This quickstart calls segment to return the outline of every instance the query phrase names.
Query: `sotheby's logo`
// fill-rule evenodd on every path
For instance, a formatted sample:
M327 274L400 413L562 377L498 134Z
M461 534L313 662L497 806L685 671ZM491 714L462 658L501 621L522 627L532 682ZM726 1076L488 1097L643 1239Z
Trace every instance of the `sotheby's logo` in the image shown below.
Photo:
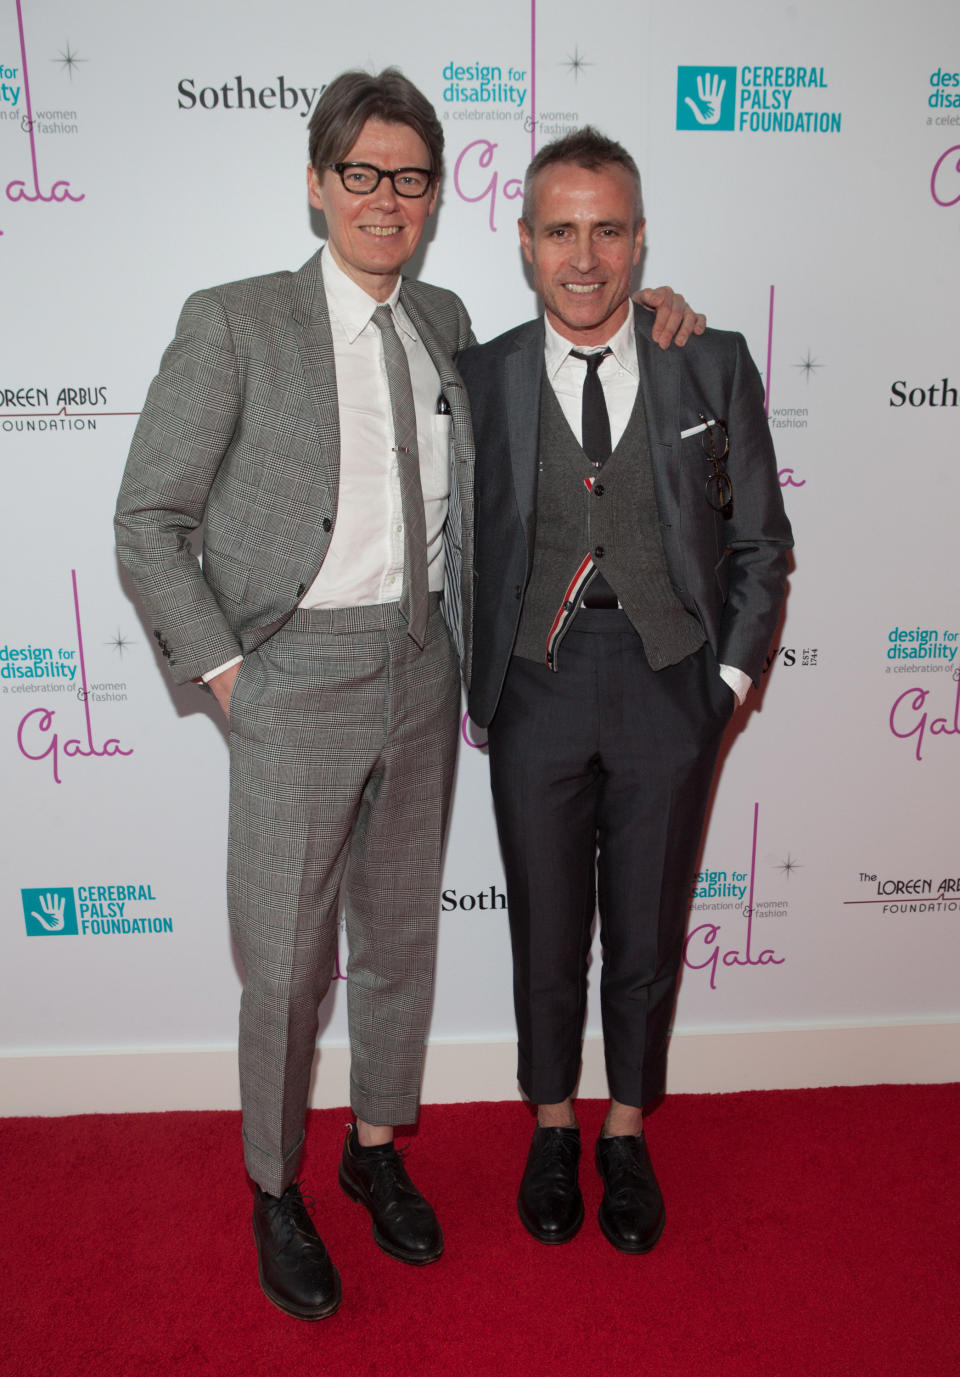
M677 96L677 130L714 130L733 131L735 118L737 75L736 67L679 66L678 71Z
M78 934L77 912L73 888L47 888L38 889L21 889L27 936L57 936Z

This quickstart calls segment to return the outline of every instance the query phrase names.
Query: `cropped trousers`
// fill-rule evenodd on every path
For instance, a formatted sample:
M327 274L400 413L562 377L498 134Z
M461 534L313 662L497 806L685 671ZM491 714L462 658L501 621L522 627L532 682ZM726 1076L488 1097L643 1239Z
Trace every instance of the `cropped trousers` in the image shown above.
M239 1057L245 1163L252 1178L270 1194L279 1194L296 1178L318 1030L318 1009L333 976L341 913L348 939L347 997L351 1056L350 1101L354 1114L373 1124L407 1124L417 1117L425 1041L432 1005L442 855L458 733L459 681L456 658L434 594L424 649L411 642L396 605L300 611L241 665L230 704L230 801L228 895L231 930L243 965Z

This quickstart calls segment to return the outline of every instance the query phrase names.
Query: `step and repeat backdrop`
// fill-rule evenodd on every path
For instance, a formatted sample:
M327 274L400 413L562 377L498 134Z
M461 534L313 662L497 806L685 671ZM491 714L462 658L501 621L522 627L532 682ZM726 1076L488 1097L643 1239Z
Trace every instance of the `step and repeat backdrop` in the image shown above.
M958 272L960 241L960 15L953 0L760 3L634 4L603 20L572 0L489 0L480 7L414 0L404 10L373 0L360 9L249 0L0 0L0 437L4 517L0 556L0 789L4 816L0 902L0 1053L224 1047L234 1041L239 987L225 916L226 739L214 702L195 687L174 687L113 552L111 513L135 419L184 297L194 288L305 262L323 238L305 195L307 120L325 84L345 67L399 65L434 101L446 129L448 165L439 208L413 272L460 293L483 340L536 313L515 234L522 174L533 151L548 139L589 121L628 145L642 170L648 229L642 284L673 283L716 325L743 330L761 372L796 549L787 607L762 683L731 729L693 896L677 1030L797 1028L957 1019L960 898L956 787L960 765L960 615L956 573L960 478ZM507 914L482 738L465 719L442 902L435 1039L498 1039L512 1034ZM346 1038L341 956L322 1026L330 1043Z

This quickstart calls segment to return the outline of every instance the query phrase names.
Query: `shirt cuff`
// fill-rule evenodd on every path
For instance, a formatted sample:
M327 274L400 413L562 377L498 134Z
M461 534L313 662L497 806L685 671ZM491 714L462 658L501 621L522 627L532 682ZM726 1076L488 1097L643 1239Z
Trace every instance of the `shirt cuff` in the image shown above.
M236 656L218 667L201 675L202 682L209 684L212 679L233 666L242 663L243 656ZM738 671L733 672L738 674Z
M740 669L721 663L719 667L720 676L735 694L738 700L738 704L742 706L744 702L751 683L750 677Z

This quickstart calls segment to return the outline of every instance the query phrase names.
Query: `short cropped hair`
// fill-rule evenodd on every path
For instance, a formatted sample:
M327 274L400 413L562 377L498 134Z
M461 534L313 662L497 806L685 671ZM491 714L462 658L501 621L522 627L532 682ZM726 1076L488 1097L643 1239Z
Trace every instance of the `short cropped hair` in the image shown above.
M319 175L331 164L344 160L369 119L408 126L421 138L429 151L431 172L436 181L442 176L444 136L442 126L430 101L397 68L389 67L377 75L357 70L345 71L326 86L309 120L309 156L311 164Z
M635 160L621 144L607 137L591 126L585 127L542 146L528 166L524 179L522 210L522 218L528 226L532 225L534 183L539 173L552 166L568 163L590 170L596 170L609 165L620 165L635 181L635 216L637 224L643 219L643 211L640 176Z

